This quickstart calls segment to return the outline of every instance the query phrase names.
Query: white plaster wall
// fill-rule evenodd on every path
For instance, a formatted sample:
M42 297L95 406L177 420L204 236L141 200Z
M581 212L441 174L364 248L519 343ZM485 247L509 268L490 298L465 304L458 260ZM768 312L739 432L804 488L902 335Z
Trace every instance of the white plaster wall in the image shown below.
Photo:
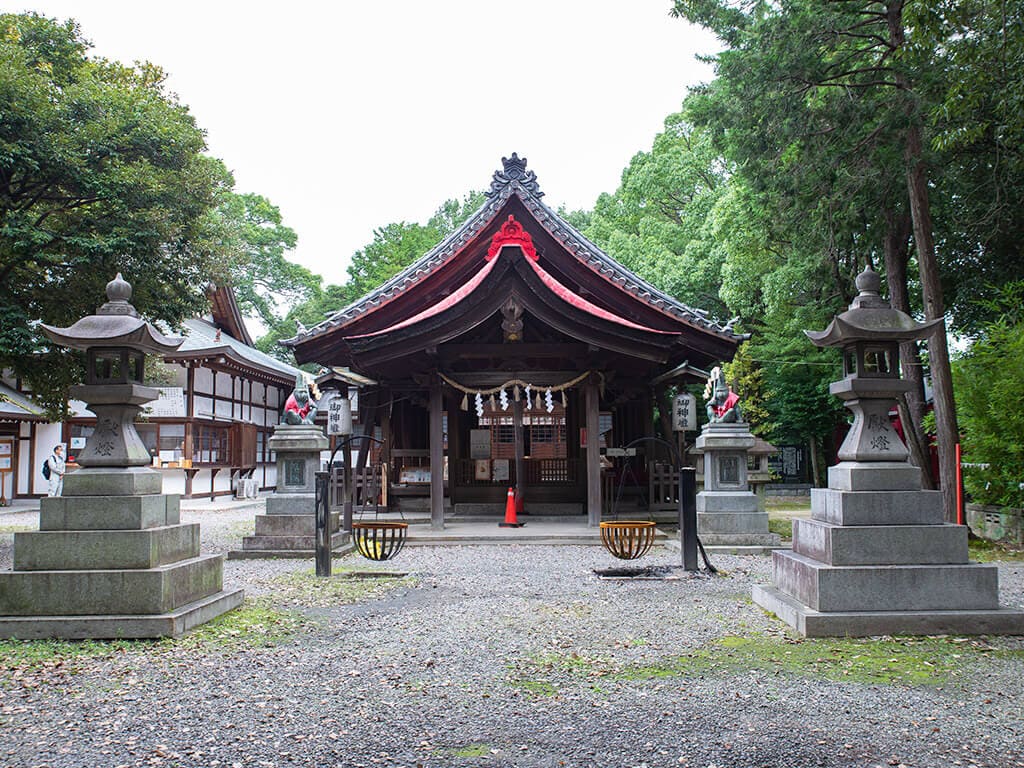
M209 416L213 411L213 402L211 398L199 395L195 395L195 405L193 415L200 418Z
M184 494L185 490L185 475L184 471L177 469L164 469L160 471L162 475L162 491L166 494Z
M208 369L200 367L195 369L194 378L194 387L197 391L202 392L211 393L212 389L213 373Z

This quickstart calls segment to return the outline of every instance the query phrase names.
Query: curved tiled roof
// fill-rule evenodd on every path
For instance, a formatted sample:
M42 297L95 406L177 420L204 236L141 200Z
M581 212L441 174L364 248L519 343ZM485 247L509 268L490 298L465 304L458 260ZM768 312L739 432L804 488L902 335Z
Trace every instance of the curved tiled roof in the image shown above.
M450 260L491 223L504 205L513 195L519 198L541 226L575 258L598 275L629 292L665 314L732 341L737 341L747 338L708 318L706 311L689 307L659 290L618 263L541 201L542 194L534 172L526 170L526 160L513 153L511 158L502 158L503 168L494 173L485 203L456 230L430 251L370 293L344 307L313 327L282 343L291 346L322 335L375 309L416 284Z

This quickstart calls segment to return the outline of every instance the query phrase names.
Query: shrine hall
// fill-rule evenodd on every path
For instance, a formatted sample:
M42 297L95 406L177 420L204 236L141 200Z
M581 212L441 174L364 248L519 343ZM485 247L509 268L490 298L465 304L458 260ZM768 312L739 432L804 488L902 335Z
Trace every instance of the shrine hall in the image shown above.
M358 422L379 449L357 451L357 468L378 463L385 487L380 495L392 503L418 494L428 498L432 525L443 528L446 513L503 514L508 488L515 487L526 513L575 515L596 527L613 486L608 480L627 471L634 478L647 478L658 458L652 438L658 411L663 432L669 434L667 388L703 379L714 365L732 358L743 336L658 290L609 257L542 201L543 194L525 159L513 154L493 176L484 204L458 230L383 285L287 341L300 364L314 362L331 369L346 369L375 383L359 391ZM628 453L619 447L636 444Z

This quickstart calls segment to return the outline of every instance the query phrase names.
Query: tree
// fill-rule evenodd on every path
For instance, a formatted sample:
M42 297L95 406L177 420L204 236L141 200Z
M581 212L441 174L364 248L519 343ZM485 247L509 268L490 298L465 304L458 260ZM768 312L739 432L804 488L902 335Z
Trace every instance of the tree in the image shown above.
M808 209L807 186L822 194L821 200L838 209L839 235L856 243L857 229L849 206L866 215L858 228L870 235L860 249L866 256L892 238L885 254L895 259L902 253L897 233L905 231L908 211L919 272L926 318L944 318L945 310L935 247L929 192L930 159L925 140L926 95L931 85L927 44L935 41L909 36L903 0L882 3L865 0L794 0L781 4L754 2L740 6L714 0L677 0L674 12L713 29L729 47L717 57L717 81L706 92L707 115L723 133L732 127L730 117L742 127L727 140L732 150L749 161L743 171L799 210ZM928 343L935 400L941 474L948 518L955 514L955 470L953 448L958 439L946 337L940 331ZM789 190L763 171L782 164L815 183ZM898 265L889 274L890 288L898 299L907 293L892 285L894 276L903 279L907 272ZM857 195L835 194L852 189Z
M728 311L719 293L724 253L711 235L712 211L725 190L728 174L720 153L714 149L707 131L695 128L682 111L665 119L665 130L657 135L650 151L637 153L623 172L621 184L614 195L601 194L585 228L585 234L619 262L665 292L722 317Z
M187 110L163 90L164 74L151 64L132 68L87 56L88 47L74 21L60 23L32 14L0 16L0 101L4 106L0 135L0 365L28 382L40 403L57 412L63 409L67 386L79 372L70 355L46 349L34 327L38 319L64 326L93 311L103 298L105 284L120 270L135 288L134 302L151 317L173 325L204 307L203 285L226 277L220 245L206 234L218 195L232 184L221 163L202 154L204 137Z
M1024 507L1024 487L1021 482L1021 467L1024 463L1024 411L1020 407L1020 394L1024 386L1024 281L1003 288L995 300L988 302L985 313L996 317L987 323L982 335L954 365L958 407L964 432L963 441L965 460L969 464L964 476L966 489L976 502L1019 508Z
M284 313L293 306L309 300L320 287L321 278L305 268L288 260L284 254L295 247L297 240L295 232L283 224L279 209L264 197L251 193L226 192L215 214L221 219L225 236L231 244L230 281L243 314L257 317L268 327L282 319Z

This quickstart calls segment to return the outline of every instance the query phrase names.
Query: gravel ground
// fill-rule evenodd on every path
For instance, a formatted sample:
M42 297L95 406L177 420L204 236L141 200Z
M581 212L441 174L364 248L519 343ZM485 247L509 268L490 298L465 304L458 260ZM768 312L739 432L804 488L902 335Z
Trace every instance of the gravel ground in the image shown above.
M1024 638L800 642L749 601L750 587L769 578L768 557L713 556L723 575L648 582L599 580L592 569L619 565L599 547L409 547L387 566L410 576L364 582L314 579L311 561L227 561L224 585L246 587L247 606L236 616L178 641L91 647L89 653L42 665L18 665L0 672L0 766L22 767L209 766L585 766L729 768L745 766L1024 766ZM252 509L202 512L204 550L233 549L252 525ZM882 650L895 666L909 652L908 675L893 681L858 674L858 663ZM1024 562L1001 565L1002 604L1024 608ZM279 634L240 630L239 617L254 606L275 612ZM644 564L675 564L679 556L659 549ZM0 566L10 568L10 535L0 534ZM336 569L369 567L353 555L335 561ZM758 653L744 657L745 642L755 644ZM20 524L5 514L0 529ZM794 653L806 664L787 663Z

